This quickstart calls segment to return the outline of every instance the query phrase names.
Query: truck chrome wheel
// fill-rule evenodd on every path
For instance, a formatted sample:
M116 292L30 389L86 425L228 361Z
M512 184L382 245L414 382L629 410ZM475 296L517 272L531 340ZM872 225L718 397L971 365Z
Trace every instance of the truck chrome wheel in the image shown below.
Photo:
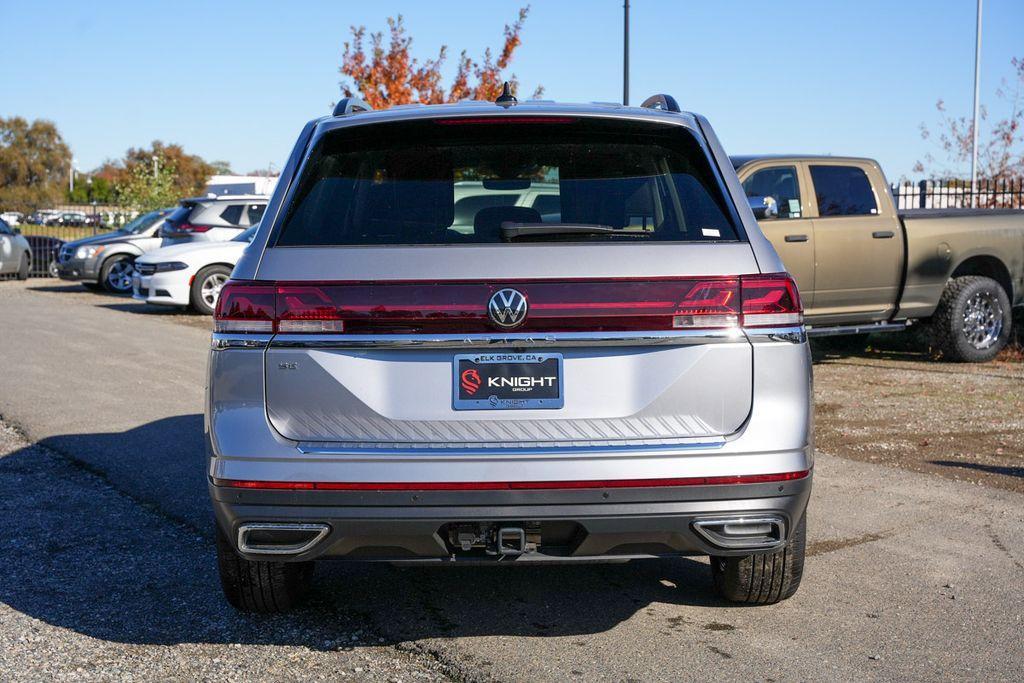
M107 276L107 283L112 290L119 292L129 291L132 287L132 278L134 271L134 265L130 259L121 259L110 267Z
M215 307L221 290L224 284L228 281L229 277L220 273L213 273L204 280L201 289L201 296L204 302L213 309Z
M999 301L991 292L983 291L975 294L967 301L964 310L963 333L969 344L979 350L988 349L1000 339L1004 322L1004 314Z

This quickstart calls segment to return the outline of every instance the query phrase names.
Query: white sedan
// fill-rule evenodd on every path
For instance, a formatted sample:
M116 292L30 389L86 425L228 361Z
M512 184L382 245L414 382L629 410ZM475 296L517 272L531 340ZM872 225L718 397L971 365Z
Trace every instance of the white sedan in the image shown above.
M233 268L255 235L258 226L253 226L227 242L193 242L165 247L147 253L135 260L135 272L133 278L133 298L152 304L191 307L201 313L212 314L222 287L229 278Z

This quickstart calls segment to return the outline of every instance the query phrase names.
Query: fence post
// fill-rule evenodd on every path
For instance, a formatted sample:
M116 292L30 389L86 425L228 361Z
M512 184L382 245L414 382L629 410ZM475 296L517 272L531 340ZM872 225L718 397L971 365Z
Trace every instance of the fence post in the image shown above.
M918 208L922 209L927 208L927 180L922 180L918 182L919 194Z

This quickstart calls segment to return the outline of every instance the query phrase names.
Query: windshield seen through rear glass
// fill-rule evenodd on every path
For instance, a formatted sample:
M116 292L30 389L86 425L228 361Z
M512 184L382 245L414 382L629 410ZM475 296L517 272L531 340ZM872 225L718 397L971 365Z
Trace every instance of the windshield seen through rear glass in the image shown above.
M282 246L492 243L531 241L734 241L741 238L734 212L723 196L720 181L695 137L684 127L613 120L536 117L520 124L508 118L449 119L356 126L328 133L318 143L304 167L275 245Z

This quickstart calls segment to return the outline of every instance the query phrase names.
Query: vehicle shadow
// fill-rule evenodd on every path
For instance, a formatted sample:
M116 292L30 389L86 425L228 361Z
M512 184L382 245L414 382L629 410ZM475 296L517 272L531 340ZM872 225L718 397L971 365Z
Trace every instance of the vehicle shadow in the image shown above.
M1016 466L1004 466L948 460L931 460L929 463L946 467L967 469L980 471L992 474L998 474L1011 477L1024 478L1024 467Z
M0 458L0 543L5 561L0 577L0 601L31 617L99 639L136 644L216 643L288 644L328 650L438 638L497 635L538 637L594 634L607 631L654 603L722 607L729 606L713 597L707 563L694 559L653 560L620 564L468 567L395 567L387 564L319 563L315 587L301 608L281 617L238 614L224 602L219 586L212 540L212 515L207 497L200 415L183 415L150 423L122 433L70 434L49 438Z

